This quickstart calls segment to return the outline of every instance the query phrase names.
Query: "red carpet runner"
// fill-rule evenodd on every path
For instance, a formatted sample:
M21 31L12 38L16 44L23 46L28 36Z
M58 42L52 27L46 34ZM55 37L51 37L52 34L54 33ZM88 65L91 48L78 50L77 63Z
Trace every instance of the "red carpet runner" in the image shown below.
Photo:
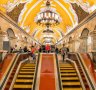
M55 78L54 65L54 55L52 54L42 54L41 65L40 79L39 90L56 90L55 83Z

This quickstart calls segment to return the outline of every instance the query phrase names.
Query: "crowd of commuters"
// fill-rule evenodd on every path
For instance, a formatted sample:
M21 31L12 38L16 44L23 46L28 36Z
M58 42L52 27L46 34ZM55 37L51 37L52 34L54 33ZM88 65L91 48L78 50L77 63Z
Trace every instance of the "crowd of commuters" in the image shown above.
M17 52L21 53L28 52L30 51L28 49L26 45L24 48L21 48L21 46L18 50L17 45L14 46L16 47L11 47L10 52L13 53L19 53Z
M36 48L39 46L36 45L32 46L34 45L32 45L29 50L26 45L24 48L19 47L21 48L17 49L17 45L16 44L14 48L11 47L11 48L10 52L13 53L18 53L16 52L22 53L27 52L31 52L31 57L34 59L36 59L36 52L40 52L41 54L41 52L45 53L49 53L54 52L57 54L60 53L62 56L63 62L65 59L65 57L66 59L69 51L69 48L64 46L66 45L64 43L63 46L61 49L57 49L59 48L55 46L53 47L54 49L53 51L52 48L49 44L45 44L47 45L40 46L38 47L40 48Z

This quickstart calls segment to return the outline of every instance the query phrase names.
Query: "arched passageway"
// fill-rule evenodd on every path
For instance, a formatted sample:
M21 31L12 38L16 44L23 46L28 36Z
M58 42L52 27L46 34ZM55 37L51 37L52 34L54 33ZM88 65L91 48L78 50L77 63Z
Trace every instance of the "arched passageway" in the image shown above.
M81 34L80 39L80 49L79 47L81 53L82 52L87 52L88 48L88 39L87 41L89 32L90 31L86 28L84 28Z
M17 41L16 42L16 37L14 32L12 28L8 28L7 31L7 33L9 41L9 46L8 44L9 48L9 52L10 50L10 48L15 46Z

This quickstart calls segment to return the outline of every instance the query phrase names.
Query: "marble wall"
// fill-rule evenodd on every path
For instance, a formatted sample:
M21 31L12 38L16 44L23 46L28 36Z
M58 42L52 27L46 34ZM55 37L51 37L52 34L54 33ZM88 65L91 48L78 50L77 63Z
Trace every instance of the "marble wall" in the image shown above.
M77 26L63 38L63 41L66 41L64 42L62 42L66 44L66 46L68 46L71 52L96 52L96 11L95 11L86 18ZM83 37L81 37L83 32L86 28L88 31L87 33L86 31ZM72 41L70 42L69 43L70 39L70 36Z
M20 47L24 48L24 46L30 47L32 45L29 45L33 42L35 42L33 38L30 37L32 36L30 36L21 28L10 18L6 15L0 11L0 50L4 49L3 48L3 42L5 41L9 41L10 43L10 47L15 47L15 45L17 45L17 49L21 48ZM11 28L15 35L14 37L9 37L9 36L7 32L7 31L10 27Z

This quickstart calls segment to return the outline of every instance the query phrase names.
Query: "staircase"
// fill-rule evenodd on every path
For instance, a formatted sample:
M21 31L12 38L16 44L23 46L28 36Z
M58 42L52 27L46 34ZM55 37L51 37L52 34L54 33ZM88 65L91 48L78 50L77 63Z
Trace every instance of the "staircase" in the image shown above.
M18 67L18 65L20 61L18 60L16 63L16 64L13 69L11 73L5 86L4 90L9 90L10 86L10 84L11 84L14 77L16 71Z
M17 76L15 82L13 86L13 90L34 90L32 89L33 87L33 86L35 75L35 66L37 66L33 63L27 63L23 65L21 65L21 67Z
M83 72L78 60L77 59L76 55L75 54L71 54L70 53L69 58L75 61L78 67L80 73L85 86L86 90L90 90L88 83Z
M62 90L83 90L79 79L78 75L74 66L74 65L71 64L66 62L67 63L59 63L60 79L61 79Z

